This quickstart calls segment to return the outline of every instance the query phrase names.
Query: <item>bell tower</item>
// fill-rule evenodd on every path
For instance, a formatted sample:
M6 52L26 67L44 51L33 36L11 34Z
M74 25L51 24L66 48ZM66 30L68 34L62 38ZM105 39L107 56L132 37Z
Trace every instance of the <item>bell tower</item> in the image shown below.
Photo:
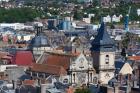
M105 23L102 23L100 29L99 27L98 33L94 40L92 41L91 45L92 45L91 49L91 53L93 58L93 65L96 70L96 71L99 76L99 80L101 84L108 84L108 81L112 79L114 76L115 66L114 61L115 63L115 44L114 42L110 37L107 31L107 29Z

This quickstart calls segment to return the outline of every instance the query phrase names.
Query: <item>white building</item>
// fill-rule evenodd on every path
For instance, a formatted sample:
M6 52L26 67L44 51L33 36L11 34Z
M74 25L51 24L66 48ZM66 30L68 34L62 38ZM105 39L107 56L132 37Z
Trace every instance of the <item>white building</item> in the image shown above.
M0 65L0 72L4 72L7 68L12 68L13 67L14 68L18 66L16 65Z
M137 9L137 15L140 16L140 9Z
M91 21L91 19L89 18L83 18L83 21L87 23L90 23Z
M0 0L0 2L9 2L11 0Z
M15 30L20 30L24 29L24 24L22 23L1 23L0 26L0 28L7 28L5 27L13 28Z
M110 24L111 20L111 17L109 15L105 17L103 17L103 22L109 22Z
M118 17L115 15L112 16L112 21L115 22L120 22L120 18L122 17Z

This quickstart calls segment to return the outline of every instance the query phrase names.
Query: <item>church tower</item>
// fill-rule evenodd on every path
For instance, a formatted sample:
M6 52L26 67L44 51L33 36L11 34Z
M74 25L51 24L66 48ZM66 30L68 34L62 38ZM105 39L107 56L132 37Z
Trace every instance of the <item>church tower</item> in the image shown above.
M112 79L114 77L115 65L115 46L114 42L110 37L107 31L106 25L103 23L102 22L100 29L99 28L98 33L94 40L92 41L91 45L92 45L91 49L91 53L93 58L93 65L96 70L96 71L99 76L98 78L100 83L103 84L108 84L108 81Z

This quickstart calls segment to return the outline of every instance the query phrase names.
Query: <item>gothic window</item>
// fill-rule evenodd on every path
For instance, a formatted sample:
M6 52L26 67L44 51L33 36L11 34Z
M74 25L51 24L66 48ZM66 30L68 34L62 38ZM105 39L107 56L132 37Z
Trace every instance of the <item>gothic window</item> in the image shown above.
M109 64L109 55L106 55L105 59L105 63L108 64Z
M73 83L75 83L75 72L73 75Z
M90 73L90 82L92 82L92 73Z

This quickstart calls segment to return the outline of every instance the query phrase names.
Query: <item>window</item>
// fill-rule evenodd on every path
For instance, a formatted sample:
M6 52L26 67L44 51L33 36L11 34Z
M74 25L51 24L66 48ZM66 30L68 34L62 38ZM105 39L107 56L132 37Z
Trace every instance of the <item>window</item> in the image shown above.
M90 82L92 82L92 73L90 73Z
M63 83L67 84L65 83L68 83L68 79L64 79L63 82Z
M109 55L106 55L105 59L105 63L108 64L109 64Z
M93 83L96 84L97 84L97 77L94 77L93 79Z
M38 75L34 72L33 71L32 76L36 76Z
M73 74L73 83L75 83L75 74Z

